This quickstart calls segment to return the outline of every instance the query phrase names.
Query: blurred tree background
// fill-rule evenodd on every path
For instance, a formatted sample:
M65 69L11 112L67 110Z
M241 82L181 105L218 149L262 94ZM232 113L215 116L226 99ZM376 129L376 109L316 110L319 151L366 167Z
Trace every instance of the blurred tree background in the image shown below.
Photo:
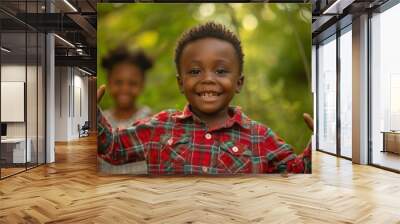
M170 108L182 109L187 101L179 92L175 76L176 72L173 60L175 43L182 33L190 27L209 21L216 21L224 24L237 33L241 40L245 56L244 61L245 84L241 93L235 97L233 105L240 105L245 113L251 118L267 125L290 144L294 146L297 152L301 152L310 139L311 135L302 118L304 112L312 114L313 107L311 89L311 4L291 4L236 3L168 4L144 3L138 4L104 3L98 5L98 85L106 83L106 76L105 71L100 64L101 60L110 50L123 44L132 49L142 48L155 59L155 66L148 74L146 87L139 101L139 105L148 105L155 112ZM101 103L101 108L107 108L113 105L110 97L106 94Z

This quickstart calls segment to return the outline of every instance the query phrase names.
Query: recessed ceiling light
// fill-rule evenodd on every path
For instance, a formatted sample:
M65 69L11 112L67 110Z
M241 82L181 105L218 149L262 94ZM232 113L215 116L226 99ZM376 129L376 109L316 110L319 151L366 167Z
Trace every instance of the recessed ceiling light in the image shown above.
M73 48L75 48L75 45L74 45L70 42L60 36L56 34L53 35L62 41L66 44Z
M78 71L79 70L84 73L90 76L93 75L91 73L85 70L78 67Z
M356 0L335 0L327 9L326 8L322 14L326 15L327 14L342 14L344 9L353 3Z
M65 4L67 4L74 12L78 12L78 10L67 0L63 0Z
M3 51L7 53L10 53L12 51L4 47L1 47L1 51Z

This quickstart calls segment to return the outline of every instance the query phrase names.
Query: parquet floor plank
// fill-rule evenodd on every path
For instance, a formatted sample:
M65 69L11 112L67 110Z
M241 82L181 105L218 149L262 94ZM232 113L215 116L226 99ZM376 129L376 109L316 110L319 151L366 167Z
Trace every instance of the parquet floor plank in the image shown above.
M277 175L238 176L234 177L166 177L110 176L96 173L96 140L94 136L73 142L56 144L56 163L42 166L0 181L0 223L174 223L318 223L393 223L400 224L400 175L368 166L356 165L348 161L318 152L313 152L313 175L291 175L287 178Z

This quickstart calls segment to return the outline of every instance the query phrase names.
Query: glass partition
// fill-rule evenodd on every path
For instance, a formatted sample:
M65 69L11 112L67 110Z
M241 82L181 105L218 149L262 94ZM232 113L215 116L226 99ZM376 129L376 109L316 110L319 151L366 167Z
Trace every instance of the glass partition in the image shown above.
M0 166L0 178L4 178L36 166L45 163L45 62L46 55L45 48L46 41L43 33L17 19L11 14L0 11L0 44L1 48L0 67L1 95L0 99L1 123ZM15 8L17 16L23 16L25 12L32 13L37 13L43 10L44 1L30 1L27 6L27 1L0 2L0 7Z
M37 78L37 136L37 161L39 165L44 164L46 160L45 141L45 102L46 96L45 98L46 88L45 80L46 50L45 46L46 44L45 34L41 33L38 33L38 56L37 73L38 71Z
M30 159L27 164L28 169L29 168L37 165L37 156L38 158L37 149L37 115L37 93L38 89L37 87L38 65L37 67L38 59L38 47L37 49L38 36L36 32L27 32L27 50L28 54L27 69L26 103L27 119L27 150L30 151Z
M2 136L1 143L2 172L1 170L2 178L22 171L26 170L26 162L31 162L31 152L28 144L28 150L26 150L27 145L26 138L27 133L25 104L26 94L26 82L27 68L26 63L27 59L26 36L26 32L2 32L1 37L2 54L1 59L1 104L0 108L1 112Z

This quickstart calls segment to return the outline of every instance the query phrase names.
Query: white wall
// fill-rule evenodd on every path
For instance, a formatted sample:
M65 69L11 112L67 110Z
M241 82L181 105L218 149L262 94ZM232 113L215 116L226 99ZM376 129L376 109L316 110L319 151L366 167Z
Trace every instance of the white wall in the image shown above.
M29 113L32 111L36 111L36 104L37 106L36 97L36 81L31 78L30 74L36 74L36 67L30 66L25 67L25 65L10 64L8 65L1 65L1 81L11 81L26 82L25 77L27 68L29 82L28 83L29 85L27 89L27 107L29 107L27 117L28 122L35 122L36 125L37 116L36 113ZM25 122L7 122L7 137L25 137ZM28 125L28 129L34 126L32 125ZM7 110L7 108L1 108L1 110ZM28 138L29 136L29 129L28 131ZM34 128L36 131L36 126Z
M68 67L56 67L55 70L55 127L55 141L64 141L68 140L68 121L67 117L69 116L68 111L68 106L69 108L68 102L69 98L68 93L69 81L69 77L65 74L68 74Z
M81 72L78 69L70 67L56 67L56 80L55 84L56 88L55 95L55 141L67 141L79 138L78 125L83 125L85 121L88 121L88 78Z

